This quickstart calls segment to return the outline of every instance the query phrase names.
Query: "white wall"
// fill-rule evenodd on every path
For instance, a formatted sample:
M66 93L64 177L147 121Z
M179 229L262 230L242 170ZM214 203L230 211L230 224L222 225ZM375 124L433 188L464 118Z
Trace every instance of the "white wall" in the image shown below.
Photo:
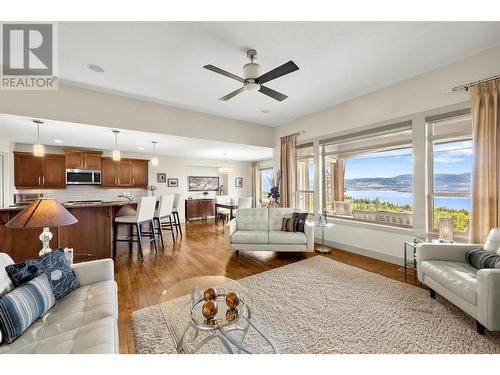
M181 158L163 156L159 158L159 166L155 167L150 166L150 184L158 185L159 189L158 194L171 194L180 193L180 203L179 212L182 222L184 219L184 200L189 197L196 198L202 198L202 192L188 192L188 176L218 176L220 181L227 189L227 194L236 200L241 197L248 197L252 196L251 189L251 163L247 162L227 162L227 166L233 167L233 173L226 176L218 173L218 168L225 164L219 160ZM160 183L156 182L156 173L166 173L167 178L178 178L179 188L169 188L166 183ZM239 188L235 187L235 177L243 177L243 187ZM214 197L217 192L209 192L208 197Z
M366 128L412 119L414 128L414 209L415 232L421 236L426 227L425 206L426 202L425 181L425 116L446 112L468 107L469 94L464 91L446 95L441 92L445 90L472 81L498 75L500 71L500 47L496 47L424 74L310 115L281 126L275 130L274 168L279 168L279 137L305 130L305 134L299 136L298 143L304 143L331 136L354 132ZM344 220L332 219L337 225L324 233L327 242L340 248L357 252L385 260L400 263L403 256L403 240L412 238L414 231L394 230L368 224L350 223ZM315 234L319 241L320 231Z

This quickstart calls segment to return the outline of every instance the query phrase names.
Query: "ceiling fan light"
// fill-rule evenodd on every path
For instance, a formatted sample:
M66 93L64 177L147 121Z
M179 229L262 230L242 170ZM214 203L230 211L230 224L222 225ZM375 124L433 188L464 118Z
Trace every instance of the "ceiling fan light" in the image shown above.
M253 82L248 82L250 83L246 83L244 86L245 91L254 92L258 91L260 88L260 84Z
M120 161L121 159L121 154L119 150L113 150L112 153L112 160L115 161Z
M153 157L151 160L151 165L154 166L158 166L159 164L159 159L157 157Z
M41 144L35 144L33 147L33 152L34 156L39 157L43 157L45 152L44 151L44 146Z

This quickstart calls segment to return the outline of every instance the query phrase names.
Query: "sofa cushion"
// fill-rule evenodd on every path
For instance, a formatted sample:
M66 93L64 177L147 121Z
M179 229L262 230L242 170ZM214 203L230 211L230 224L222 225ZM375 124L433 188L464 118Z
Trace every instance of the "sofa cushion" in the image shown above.
M290 232L297 232L297 223L298 219L294 218L283 218L282 220L282 224L281 231Z
M305 245L307 242L307 236L302 232L296 232L274 231L269 231L269 244L288 244L295 245L293 244L301 245Z
M245 208L243 209L238 209L235 215L237 222L237 230L250 231L264 231L268 230L268 208Z
M16 353L17 354L71 354L75 353L82 354L113 354L118 353L118 335L116 322L114 318L107 317L63 333L59 335L46 338L38 341L26 342L21 342L22 336L12 344L0 346L0 354Z
M5 342L9 344L13 342L31 326L33 322L46 313L55 303L55 298L50 283L45 273L38 276L34 279L3 296L0 300L0 328L5 335Z
M467 263L448 261L429 260L421 262L421 270L424 274L429 276L433 280L463 299L472 304L477 306L477 290L478 286L477 273L477 269L476 269Z
M272 231L280 231L282 227L283 218L292 218L294 211L298 211L297 209L289 208L269 208L269 227L265 229Z
M59 335L93 322L109 317L116 319L118 318L118 309L116 297L117 289L115 281L105 281L81 287L58 301L56 305L46 314L35 322L16 342L21 342L17 345L27 345L50 337Z
M477 249L472 249L466 252L465 257L466 261L473 267L477 269L482 269L489 268L496 269L494 268L500 269L500 257L497 253L485 250L480 248L475 248Z
M0 253L0 297L14 289L14 286L12 282L5 269L5 267L9 265L14 264L14 261L8 255L4 253Z
M296 223L296 231L303 232L305 232L305 224L307 219L308 213L296 212L294 212L292 217L297 220Z
M495 252L499 255L500 255L500 228L494 228L490 230L490 231L486 241L483 247L484 250L488 251Z
M231 235L231 243L242 244L268 244L269 238L268 231L254 231L238 230Z

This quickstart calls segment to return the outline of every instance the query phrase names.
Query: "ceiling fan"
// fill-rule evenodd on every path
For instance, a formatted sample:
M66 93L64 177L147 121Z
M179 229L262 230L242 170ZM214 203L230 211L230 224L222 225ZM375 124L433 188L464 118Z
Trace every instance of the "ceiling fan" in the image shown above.
M204 68L223 75L243 83L242 87L218 99L221 100L226 101L244 91L258 91L281 102L287 98L288 96L278 92L263 85L263 84L280 77L300 69L292 60L268 72L259 76L260 69L260 65L253 62L257 57L257 51L253 49L247 50L247 56L250 60L250 63L248 63L243 66L244 78L243 78L210 64L204 66Z

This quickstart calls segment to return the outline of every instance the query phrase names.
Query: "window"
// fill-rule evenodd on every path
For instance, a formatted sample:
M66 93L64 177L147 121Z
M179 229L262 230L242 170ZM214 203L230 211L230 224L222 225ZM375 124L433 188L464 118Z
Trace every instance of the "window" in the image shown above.
M266 168L264 169L260 169L260 199L261 203L267 203L271 201L271 199L267 197L273 184L273 169L271 168Z
M471 202L470 195L473 150L472 145L472 123L470 114L466 114L428 123L428 147L430 164L428 181L429 189L429 232L439 231L439 219L443 217L452 217L455 235L467 237L469 230Z
M311 144L301 146L297 146L296 151L296 207L306 212L313 213L314 211L314 171L313 148Z
M356 134L323 141L323 195L324 207L326 214L347 219L404 227L411 227L413 223L412 171L411 122L404 122Z

